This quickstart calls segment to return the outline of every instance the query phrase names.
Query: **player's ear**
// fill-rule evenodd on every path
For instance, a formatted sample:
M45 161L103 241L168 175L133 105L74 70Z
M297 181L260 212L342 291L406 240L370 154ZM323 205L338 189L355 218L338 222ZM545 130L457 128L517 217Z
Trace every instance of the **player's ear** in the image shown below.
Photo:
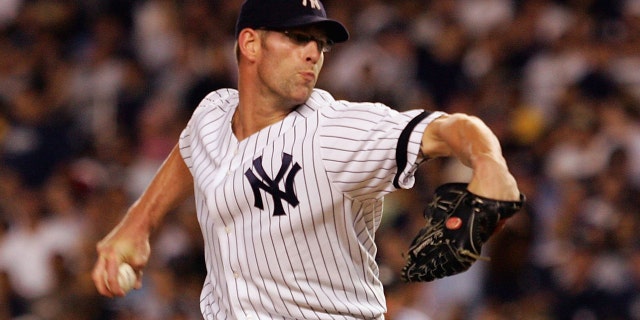
M261 38L259 32L259 31L249 28L245 28L239 33L238 38L238 49L240 54L250 61L254 61L259 51Z

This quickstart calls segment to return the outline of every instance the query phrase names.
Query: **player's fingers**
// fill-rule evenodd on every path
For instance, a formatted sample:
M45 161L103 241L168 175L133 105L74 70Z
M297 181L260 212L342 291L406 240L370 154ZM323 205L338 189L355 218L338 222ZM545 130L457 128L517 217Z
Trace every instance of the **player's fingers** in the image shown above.
M119 267L122 262L118 259L113 256L108 256L105 260L105 272L103 276L105 277L105 283L109 291L115 296L121 297L125 295L124 290L120 286L118 279L119 273Z
M104 288L108 292L107 296L112 297L121 297L125 295L124 290L120 286L118 279L118 270L121 263L121 260L117 258L115 254L110 254L102 253L100 260L102 260L102 272L101 276L97 271L95 277L102 277L102 283L104 284Z
M103 256L99 256L94 267L92 271L92 279L96 288L100 294L109 297L113 297L113 294L107 284L105 277L107 273L105 266L106 264L106 260Z

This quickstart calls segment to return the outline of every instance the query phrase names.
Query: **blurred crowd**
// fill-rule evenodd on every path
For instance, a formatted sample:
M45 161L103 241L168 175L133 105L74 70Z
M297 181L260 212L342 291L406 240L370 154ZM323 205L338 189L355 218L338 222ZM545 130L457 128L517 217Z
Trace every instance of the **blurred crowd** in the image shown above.
M491 240L483 252L492 262L479 261L466 273L428 283L407 285L397 279L404 262L402 253L422 224L422 211L436 186L447 181L466 181L470 170L450 159L432 160L419 169L415 188L385 198L386 217L377 235L381 279L385 282L390 320L525 319L640 319L640 183L640 0L323 0L329 15L347 25L352 39L328 52L318 85L339 99L382 102L398 110L418 108L470 113L483 119L500 138L507 161L528 199L527 207L509 221L505 229ZM233 29L242 0L1 0L0 5L0 319L199 319L199 294L204 272L202 240L191 200L172 212L153 236L151 261L144 274L143 287L124 298L108 299L98 296L90 277L97 241L107 234L142 191L174 144L191 113L208 91L236 85Z

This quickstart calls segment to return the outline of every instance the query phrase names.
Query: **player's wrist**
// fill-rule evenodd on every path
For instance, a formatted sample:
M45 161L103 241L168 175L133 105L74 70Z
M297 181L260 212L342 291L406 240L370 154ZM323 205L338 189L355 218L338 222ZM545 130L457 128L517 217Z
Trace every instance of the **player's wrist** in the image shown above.
M472 178L467 189L472 193L492 199L505 200L518 200L520 195L515 179L509 171L505 161L502 157L498 157L491 155L477 157L474 162Z
M507 170L507 166L506 161L502 155L496 152L488 152L480 152L475 154L470 157L471 167L474 171L484 170L486 171L503 170Z

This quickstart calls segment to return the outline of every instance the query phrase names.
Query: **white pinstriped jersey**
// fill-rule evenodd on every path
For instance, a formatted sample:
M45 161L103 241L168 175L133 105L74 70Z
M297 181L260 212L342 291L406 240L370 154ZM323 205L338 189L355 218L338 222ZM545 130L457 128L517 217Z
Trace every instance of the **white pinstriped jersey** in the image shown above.
M238 142L232 132L231 119L238 102L238 92L232 89L223 89L210 93L198 106L180 138L180 151L193 176L198 217L204 237L207 275L201 294L201 309L205 319L382 319L386 308L382 285L378 278L378 268L375 261L375 233L381 221L383 196L399 187L410 188L413 184L422 133L429 122L441 113L426 114L419 110L400 113L380 104L337 101L327 92L315 89L308 101L294 110L284 119ZM397 175L396 157L401 159L400 167L406 167ZM403 151L397 156L396 149Z

